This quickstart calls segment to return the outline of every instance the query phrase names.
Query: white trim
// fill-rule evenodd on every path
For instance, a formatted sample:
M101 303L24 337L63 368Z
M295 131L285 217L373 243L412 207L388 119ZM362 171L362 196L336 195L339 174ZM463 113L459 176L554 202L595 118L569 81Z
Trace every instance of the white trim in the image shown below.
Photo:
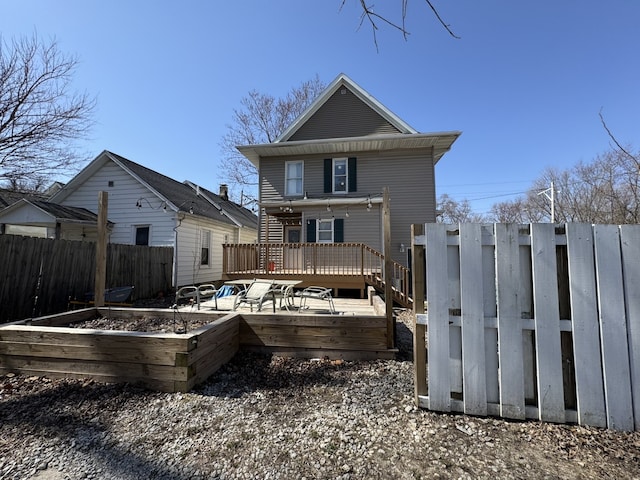
M335 235L335 219L334 218L330 219L316 219L316 243L334 243ZM320 240L320 224L328 222L331 226L331 241L325 240ZM329 230L322 230L323 232L327 232Z
M152 229L153 225L149 223L144 223L140 224L131 224L132 230L132 238L131 245L139 245L136 243L137 239L137 232L138 228L147 228L149 229L147 242L146 246L152 246Z
M339 157L335 158L332 158L332 170L331 174L332 178L332 193L339 195L346 195L349 191L349 176L348 172L349 168L349 164L348 157ZM335 187L336 185L336 161L344 161L344 167L345 171L344 178L344 191L336 191Z
M302 196L304 191L304 160L290 160L285 162L285 197L296 196ZM289 180L298 180L299 177L289 178L289 165L299 164L301 165L300 184L300 192L289 192Z

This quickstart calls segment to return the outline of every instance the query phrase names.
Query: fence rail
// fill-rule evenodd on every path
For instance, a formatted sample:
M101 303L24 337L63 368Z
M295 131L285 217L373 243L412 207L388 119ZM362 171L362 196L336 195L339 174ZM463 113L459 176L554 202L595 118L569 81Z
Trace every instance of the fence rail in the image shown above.
M15 320L61 312L67 309L70 297L83 300L85 292L93 292L95 276L95 243L37 238L12 235L0 235L0 323ZM159 291L167 292L171 290L173 247L152 247L116 244L109 244L107 253L106 282L107 288L119 286L135 286L132 298L153 298Z
M425 224L424 234L414 235L413 242L416 261L424 260L424 265L414 265L414 270L426 272L426 315L417 308L416 349L427 347L427 362L416 362L416 397L420 406L437 411L459 411L474 415L493 415L516 419L532 418L559 423L569 422L627 431L640 430L640 259L640 225L636 225L532 224L459 225ZM416 285L415 303L424 301ZM423 257L417 250L425 248Z

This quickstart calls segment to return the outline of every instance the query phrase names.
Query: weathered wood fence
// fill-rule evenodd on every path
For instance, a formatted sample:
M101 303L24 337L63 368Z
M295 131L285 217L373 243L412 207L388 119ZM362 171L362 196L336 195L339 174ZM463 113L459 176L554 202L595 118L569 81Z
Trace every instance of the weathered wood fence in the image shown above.
M531 224L459 225L428 224L413 226L415 308L417 315L415 339L415 398L421 407L437 411L455 411L475 415L492 415L515 419L530 418L559 423L569 422L627 431L640 430L640 225ZM424 311L424 277L426 281L426 315Z
M96 243L37 238L12 235L0 235L0 323L9 321L61 312L67 309L70 297L82 300L85 293L94 291ZM173 256L173 247L152 247L116 244L109 244L107 253L106 288L135 285L134 298L153 298L159 291L169 292L171 287Z

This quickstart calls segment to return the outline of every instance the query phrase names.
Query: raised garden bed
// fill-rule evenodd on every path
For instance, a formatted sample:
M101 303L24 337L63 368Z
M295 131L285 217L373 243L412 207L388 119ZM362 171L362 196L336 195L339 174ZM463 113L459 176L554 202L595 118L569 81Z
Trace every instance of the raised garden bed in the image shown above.
M203 325L185 333L163 332L152 332L75 328L63 325L79 322L94 322L108 315L113 324L130 322L136 318L165 319L166 325L173 322L174 312L165 310L118 309L92 308L0 326L0 372L18 372L31 375L74 377L89 377L99 381L112 383L127 382L141 385L154 390L167 391L188 391L195 385L205 380L221 366L232 358L238 350L239 328L239 319L237 315L190 314L189 320Z
M104 382L130 382L155 390L185 392L202 382L233 357L240 347L265 351L287 356L352 359L393 358L395 350L387 348L387 323L385 317L376 316L354 317L323 315L266 315L231 312L226 315L214 312L197 312L181 313L165 309L106 308L89 308L0 326L0 373L12 372L38 376L91 378Z

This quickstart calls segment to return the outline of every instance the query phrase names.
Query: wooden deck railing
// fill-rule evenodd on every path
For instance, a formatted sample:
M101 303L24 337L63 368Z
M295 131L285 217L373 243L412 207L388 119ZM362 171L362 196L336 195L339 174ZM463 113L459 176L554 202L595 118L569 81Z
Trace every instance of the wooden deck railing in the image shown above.
M383 254L362 243L261 243L259 244L223 244L223 274L230 276L242 275L249 276L290 275L321 276L360 276L364 282L384 292L384 269L385 259ZM409 270L401 264L393 262L392 281L394 300L407 307L411 306L409 294Z

